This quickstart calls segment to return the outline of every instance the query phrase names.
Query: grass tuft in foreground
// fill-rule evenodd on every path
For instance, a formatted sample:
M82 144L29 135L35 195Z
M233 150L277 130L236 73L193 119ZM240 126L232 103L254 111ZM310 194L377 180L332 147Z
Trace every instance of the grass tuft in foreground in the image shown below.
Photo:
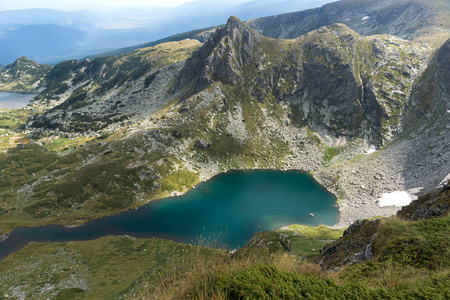
M418 299L447 299L450 294L450 277L448 272L435 274L425 274L421 272L414 278L409 277L405 279L399 276L404 274L398 266L392 274L399 275L395 279L398 284L382 286L378 284L373 285L373 281L380 281L382 274L378 273L374 279L364 275L365 280L357 280L355 276L361 275L356 272L349 276L329 275L320 270L318 265L306 262L295 256L284 254L276 254L269 257L263 258L248 257L230 261L226 264L216 264L198 265L187 272L178 272L167 278L154 293L140 295L137 299ZM415 272L415 268L407 271Z

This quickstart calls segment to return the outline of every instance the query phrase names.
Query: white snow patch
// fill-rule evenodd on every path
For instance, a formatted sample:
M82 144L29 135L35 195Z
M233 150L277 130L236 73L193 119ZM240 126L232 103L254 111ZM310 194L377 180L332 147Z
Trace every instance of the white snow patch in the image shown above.
M416 187L418 188L413 188L406 191L409 193L409 194L414 196L418 194L423 188L424 187ZM416 196L415 199L412 200L415 200L418 198Z
M365 16L361 19L364 20L366 20L370 18L370 16Z
M442 186L450 180L450 172L441 182L438 187Z
M381 207L386 206L405 206L411 203L411 201L416 200L417 196L411 194L406 191L393 191L395 192L387 193L383 193L381 198L378 199L380 208Z
M450 113L450 109L447 109L447 113Z
M369 154L373 153L377 151L374 145L370 145L368 149L368 150L365 151L365 154Z

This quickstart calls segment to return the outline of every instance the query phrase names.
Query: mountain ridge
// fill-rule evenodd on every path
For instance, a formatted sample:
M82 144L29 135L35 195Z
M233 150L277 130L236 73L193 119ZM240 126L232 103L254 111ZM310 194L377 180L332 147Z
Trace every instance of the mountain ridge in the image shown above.
M243 25L237 18L231 18L224 29L218 30L211 40L190 58L187 61L178 79L177 88L183 88L190 81L194 82L194 92L199 92L213 82L213 78L234 85L238 83L244 84L243 80L244 66L252 64L258 65L260 74L247 74L246 78L256 77L256 87L252 87L255 83L250 81L245 83L252 91L252 95L261 100L268 96L268 91L273 90L274 97L280 101L287 101L302 106L301 113L308 117L309 111L313 113L312 119L328 126L321 129L318 124L309 121L308 125L316 131L324 131L324 135L335 136L339 139L345 135L341 133L338 137L340 129L334 129L330 126L331 120L323 121L331 116L326 111L321 115L314 114L314 105L309 102L298 102L306 93L320 104L327 100L330 105L338 100L327 99L343 84L341 80L333 79L333 73L346 72L353 78L346 85L346 94L350 92L349 86L355 86L350 95L338 97L350 97L361 103L360 111L347 112L351 107L344 108L339 115L351 114L342 118L346 119L351 115L361 115L365 105L371 111L365 118L374 125L363 125L363 131L369 131L370 126L382 128L382 121L396 127L402 115L393 115L393 107L403 106L411 90L407 89L426 66L427 52L426 47L421 50L419 44L403 51L413 53L414 58L409 58L409 64L404 61L394 61L390 52L400 45L400 41L378 37L370 37L371 45L365 45L362 37L344 25L331 25L311 32L290 43L296 44L287 50L290 56L289 60L271 57L273 63L280 64L287 68L295 69L298 74L287 74L278 66L267 72L263 63L257 59L251 60L256 54L249 50L256 46L259 50L259 56L263 58L269 54L262 49L271 47L286 52L285 48L275 45L283 42L271 42ZM280 90L280 82L267 82L262 76L275 76L275 80L290 81L294 85ZM396 94L391 93L388 82L396 78L392 72L398 72L397 78L404 87L394 88ZM380 99L381 82L373 79L378 76L385 78L384 91L385 99ZM390 138L375 138L367 136L367 141L381 145ZM351 129L359 127L355 124L345 127L352 137ZM400 69L405 62L410 69ZM337 65L341 65L344 69L338 70ZM294 47L301 47L298 53ZM197 78L191 78L198 72ZM334 86L327 87L334 81ZM392 116L396 121L389 121ZM391 50L387 50L387 42ZM403 42L402 48L408 44ZM366 51L372 46L371 52ZM337 42L332 40L337 36ZM327 70L331 64L331 71ZM304 80L301 73L305 74Z
M448 30L450 25L444 16L449 7L443 10L436 10L439 1L426 2L419 0L411 0L407 1L399 0L387 0L374 2L369 0L345 0L324 5L320 8L257 19L248 21L248 25L268 37L287 38L295 38L317 28L335 23L343 23L363 35L384 34L390 34L407 39L414 39L435 34L440 31L440 27Z

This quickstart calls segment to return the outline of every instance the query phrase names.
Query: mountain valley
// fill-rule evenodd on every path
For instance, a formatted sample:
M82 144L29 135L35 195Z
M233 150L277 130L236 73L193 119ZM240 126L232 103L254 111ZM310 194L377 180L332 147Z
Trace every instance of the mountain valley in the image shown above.
M345 0L328 4L321 8L257 19L244 22L233 16L221 27L204 33L204 42L194 39L172 41L111 56L61 62L53 66L43 65L22 57L0 71L0 91L39 93L25 109L0 111L0 226L1 242L13 228L55 224L74 226L105 216L137 208L153 200L180 195L219 174L234 170L270 169L307 171L319 183L338 198L340 223L311 238L324 250L316 259L322 269L339 271L340 284L361 270L346 265L365 262L377 279L386 262L406 253L404 240L398 241L391 235L402 228L411 235L411 243L431 251L432 268L422 264L423 258L404 257L412 272L420 272L433 287L448 282L448 236L431 234L428 225L448 233L448 185L450 165L450 7L445 1L399 0L372 1ZM39 294L54 297L63 289L75 288L70 292L80 299L98 288L93 270L99 270L92 253L82 250L81 241L61 244L31 244L0 262L0 270L11 286L0 285L0 292L19 299L22 292L30 288L35 299L39 298L35 283L20 284L12 281L13 263L39 265L48 258L62 268L82 268L58 279L41 279L54 287L47 293L43 287ZM150 270L133 277L112 293L111 297L145 293L142 278L150 278L151 286L163 280L152 271L173 272L183 259L180 251L189 253L189 263L197 266L230 259L223 251L159 240L142 240L129 237L108 237L86 243L103 253L111 245L117 248L106 256L109 268L119 272L109 261L114 255L134 257L141 264L158 261ZM382 207L380 199L395 192L403 192L419 199L393 217L400 208L393 203ZM308 240L308 229L284 229L277 233L291 241L294 248ZM261 258L258 250L238 250L237 254L280 266L285 258ZM441 243L443 258L439 269L429 239ZM359 289L374 299L382 285L372 282L373 290ZM141 256L136 251L141 248L164 249ZM401 290L400 285L385 293L395 299L394 291ZM405 283L404 295L416 295ZM163 260L163 256L174 258L173 264ZM342 239L336 237L349 225ZM196 251L204 256L194 259ZM392 270L399 271L402 267L395 265Z

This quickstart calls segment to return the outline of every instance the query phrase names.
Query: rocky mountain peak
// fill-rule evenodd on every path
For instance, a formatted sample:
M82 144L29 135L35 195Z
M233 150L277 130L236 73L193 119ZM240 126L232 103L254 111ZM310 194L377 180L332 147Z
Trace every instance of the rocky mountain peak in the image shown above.
M39 65L37 62L33 61L28 58L24 56L22 56L12 63L8 65L7 65L5 69L8 70L14 71L15 70L19 70L23 71L23 70L35 67Z
M12 63L7 65L2 71L0 68L0 91L29 92L34 92L38 90L43 83L42 79L45 75L51 68L51 66L38 63L24 56L22 56Z
M222 30L222 36L229 36L230 40L230 43L234 44L242 42L248 44L254 42L255 35L258 35L243 22L235 16L231 16L228 20L226 26Z
M182 89L189 85L193 92L198 92L202 90L212 83L214 78L230 84L235 84L241 81L242 77L241 71L241 67L250 62L252 55L252 49L256 42L260 40L261 36L236 17L232 15L229 19L225 27L218 29L204 45L188 59L177 81L177 88Z
M28 57L24 56L20 56L13 64L13 65L19 63L24 62L31 61Z

